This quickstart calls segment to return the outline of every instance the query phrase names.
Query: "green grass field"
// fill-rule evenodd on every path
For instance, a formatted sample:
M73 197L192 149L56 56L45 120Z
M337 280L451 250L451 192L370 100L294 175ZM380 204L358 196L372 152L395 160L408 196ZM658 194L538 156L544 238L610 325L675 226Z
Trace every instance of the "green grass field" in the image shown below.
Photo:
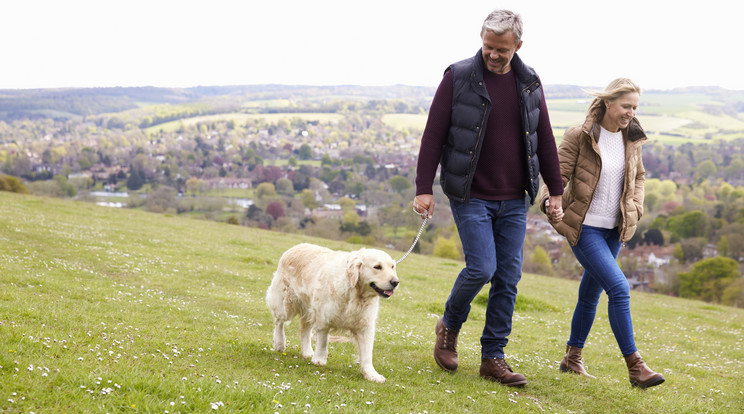
M637 344L649 366L665 374L666 383L644 391L633 388L609 327L604 296L584 354L588 370L598 377L595 381L559 372L558 365L565 347L578 282L527 274L522 279L507 353L509 363L529 379L525 388L506 388L479 378L479 336L484 320L485 292L475 299L470 317L459 336L460 370L455 375L442 372L433 361L434 325L462 263L413 254L398 265L401 286L392 298L381 303L374 356L375 368L388 379L384 385L363 380L350 343L332 342L327 366L315 366L300 357L296 321L288 330L288 351L278 354L271 349L272 321L263 298L281 252L299 242L308 241L339 249L359 248L343 243L259 230L213 222L102 207L90 204L0 192L0 412L133 412L183 413L192 412L390 412L440 413L479 412L741 413L744 409L744 310L665 296L633 292L631 302ZM396 260L403 252L389 251Z
M332 113L280 113L258 114L232 113L223 114L207 115L188 118L168 122L152 126L143 130L148 133L155 133L159 131L174 131L182 126L191 126L200 123L219 121L226 121L235 120L238 124L243 124L250 120L263 119L267 122L271 123L275 123L279 120L297 118L309 121L319 121L324 123L343 120L343 115Z
M703 94L668 94L653 92L642 95L638 118L652 140L665 144L677 145L685 143L706 143L706 136L711 136L716 139L733 140L744 136L744 120L727 115L712 115L699 110L699 104L719 105ZM555 137L560 141L566 128L580 124L584 121L587 108L591 99L549 99L547 103ZM383 118L384 122L393 128L424 131L427 114L386 114Z
M703 104L713 107L723 105L713 100L710 96L700 93L666 93L653 91L642 95L638 116L642 124L654 141L666 144L676 145L684 143L703 143L710 139L733 140L744 136L744 119L723 114L713 115L702 110ZM299 118L310 121L330 122L343 120L343 114L315 113L289 113L253 114L235 113L199 116L160 124L144 129L151 134L161 131L174 131L183 126L190 126L202 122L233 120L241 124L253 119L262 119L272 124L282 119ZM548 99L547 104L557 140L560 141L566 128L583 122L586 110L591 100L588 94L586 98L574 99ZM426 124L427 114L406 114L392 113L383 115L383 122L397 130L422 131ZM289 105L286 100L248 102L244 106L250 108L273 108L278 109Z
M416 129L422 132L427 122L428 115L424 114L399 114L395 113L393 114L385 114L383 117L383 122L392 127L398 129Z
M655 92L641 95L641 105L638 110L638 118L652 141L665 144L676 145L687 143L705 143L708 136L716 139L731 140L744 136L744 124L741 119L727 115L711 115L700 110L700 105L721 105L703 94L667 94ZM585 118L586 109L590 103L590 99L551 99L547 102L550 113L551 123L555 127L554 134L559 142L562 138L565 128L582 123Z

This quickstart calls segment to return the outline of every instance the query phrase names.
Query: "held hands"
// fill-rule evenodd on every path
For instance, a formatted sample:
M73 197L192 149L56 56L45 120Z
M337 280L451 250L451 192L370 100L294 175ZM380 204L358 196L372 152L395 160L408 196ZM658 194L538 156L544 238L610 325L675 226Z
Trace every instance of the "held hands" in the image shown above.
M432 194L421 194L414 198L413 206L413 210L420 215L422 219L426 218L431 219L433 215L434 205L434 199Z
M556 196L550 196L545 202L545 209L548 221L552 223L556 223L562 221L564 214L562 207L562 196L558 195Z

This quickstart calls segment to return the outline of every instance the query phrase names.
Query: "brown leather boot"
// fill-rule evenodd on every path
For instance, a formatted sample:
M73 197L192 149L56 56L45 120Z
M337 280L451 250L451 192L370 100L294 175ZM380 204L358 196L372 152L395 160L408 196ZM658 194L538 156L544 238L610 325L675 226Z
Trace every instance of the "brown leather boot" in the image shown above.
M509 386L522 386L528 383L523 374L515 373L512 370L503 358L496 358L492 359L483 359L480 368L480 376L487 379Z
M444 324L443 318L439 318L435 331L437 335L437 340L434 344L434 359L439 367L446 371L454 372L457 371L457 335L461 332L447 328Z
M629 377L631 385L644 389L664 383L665 380L662 374L652 371L643 361L638 351L625 357L625 359L629 372Z
M585 369L582 358L581 351L582 353L582 348L572 347L574 346L567 345L566 352L560 364L560 370L563 372L570 372L578 374L590 378L595 379L597 378L589 374Z
M443 318L440 318L435 328L436 340L434 350L434 358L437 364L443 369L447 371L453 372L457 371L458 363L456 348L459 330L452 330L447 328L443 322Z

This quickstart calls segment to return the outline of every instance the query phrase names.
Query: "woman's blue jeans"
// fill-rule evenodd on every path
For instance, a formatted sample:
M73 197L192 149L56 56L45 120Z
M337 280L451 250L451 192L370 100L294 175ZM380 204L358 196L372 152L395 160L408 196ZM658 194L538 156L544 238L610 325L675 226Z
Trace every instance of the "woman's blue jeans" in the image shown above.
M444 325L453 330L459 330L468 317L472 301L485 285L490 282L491 286L486 307L485 324L481 338L482 358L504 358L504 351L512 326L512 318L517 292L517 284L521 278L522 252L526 229L526 217L527 205L525 199L498 201L472 199L467 202L450 201L450 205L462 244L465 257L465 266L458 275L446 304L443 319Z
M623 356L627 356L636 352L630 309L630 291L628 282L616 261L621 245L617 228L610 229L600 228L584 225L577 243L572 249L578 261L585 269L579 286L578 301L572 318L570 339L567 344L574 347L583 348L592 326L596 314L596 310L602 290L606 292L608 297L608 313L610 325L619 347Z

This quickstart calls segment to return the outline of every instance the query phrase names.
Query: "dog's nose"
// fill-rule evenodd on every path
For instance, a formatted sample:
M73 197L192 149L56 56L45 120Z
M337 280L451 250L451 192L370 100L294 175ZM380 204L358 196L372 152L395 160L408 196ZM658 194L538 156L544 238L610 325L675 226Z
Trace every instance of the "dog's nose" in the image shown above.
M390 282L390 283L393 287L397 287L399 284L399 280L395 279L392 279Z

